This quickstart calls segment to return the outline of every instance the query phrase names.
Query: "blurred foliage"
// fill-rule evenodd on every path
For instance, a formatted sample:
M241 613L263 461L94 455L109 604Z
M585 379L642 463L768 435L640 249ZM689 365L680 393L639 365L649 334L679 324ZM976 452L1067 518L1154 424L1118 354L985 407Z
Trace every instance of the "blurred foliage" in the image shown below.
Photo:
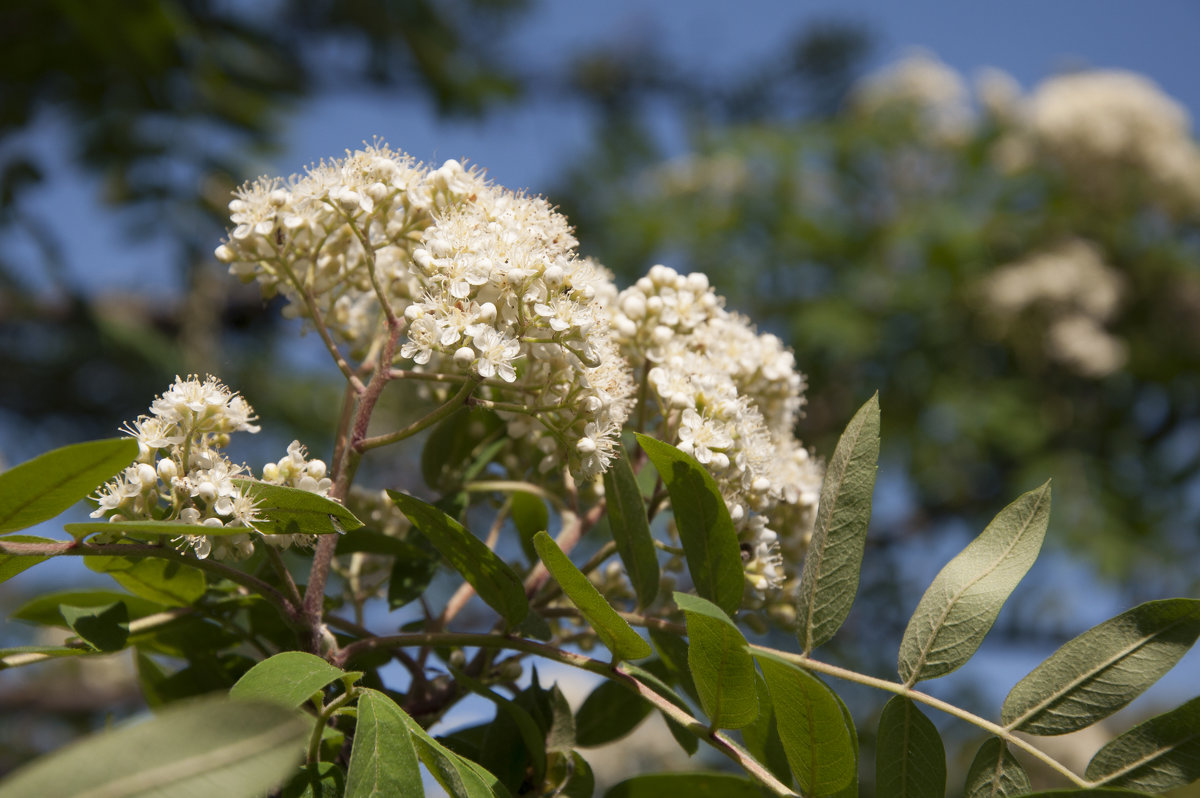
M819 452L828 452L851 409L878 388L884 409L883 458L889 471L907 480L908 519L873 533L872 545L883 546L926 535L941 521L984 519L1009 497L1049 476L1057 481L1053 539L1093 559L1105 574L1122 577L1132 594L1195 590L1200 553L1200 269L1200 207L1170 197L1141 164L1115 156L1105 163L1079 165L1030 141L1021 113L935 108L911 98L868 104L863 91L826 116L789 117L788 110L764 103L758 115L692 112L687 154L668 161L631 102L609 120L610 129L553 194L577 226L583 249L630 281L660 260L682 271L704 271L734 307L789 342L809 379L808 408L799 435ZM988 296L1005 267L1080 241L1098 253L1120 294L1116 309L1103 319L1104 341L1128 355L1117 369L1073 364L1051 346L1056 321L1084 290L1078 285L1004 316ZM848 69L854 49L843 43L829 63ZM1070 281L1057 266L1052 263L1040 279Z

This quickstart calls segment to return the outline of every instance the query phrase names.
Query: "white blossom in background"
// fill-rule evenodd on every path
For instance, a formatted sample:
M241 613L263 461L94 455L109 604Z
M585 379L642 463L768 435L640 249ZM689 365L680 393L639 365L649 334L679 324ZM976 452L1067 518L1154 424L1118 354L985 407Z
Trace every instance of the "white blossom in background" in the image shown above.
M1002 330L1007 330L1031 312L1038 316L1037 322L1045 325L1044 347L1046 355L1083 376L1098 378L1112 373L1123 366L1127 357L1127 346L1103 326L1115 317L1119 309L1123 288L1121 275L1105 263L1098 246L1084 240L1073 239L998 269L983 281L981 293L986 309L999 323Z
M865 78L854 87L851 100L855 109L864 114L873 114L908 108L916 111L928 126L931 134L939 140L958 141L971 129L973 122L970 97L965 81L956 71L929 52L916 50L904 58Z

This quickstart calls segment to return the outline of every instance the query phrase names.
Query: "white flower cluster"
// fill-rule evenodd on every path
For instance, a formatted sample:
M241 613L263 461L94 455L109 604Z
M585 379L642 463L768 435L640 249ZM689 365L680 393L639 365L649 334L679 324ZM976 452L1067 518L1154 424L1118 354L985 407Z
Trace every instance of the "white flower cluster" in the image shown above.
M175 540L182 548L191 548L199 558L240 559L253 554L256 516L253 500L242 492L233 479L252 476L245 466L232 463L222 450L234 431L259 432L254 412L246 400L212 376L177 378L171 387L151 403L150 413L124 425L123 431L139 443L138 459L98 491L93 518L105 517L111 522L147 520L180 522L198 527L196 534L184 534ZM237 528L246 532L213 534L202 532L202 528ZM120 531L100 539L121 537Z
M1059 164L1074 178L1092 189L1112 195L1133 177L1146 180L1171 203L1181 203L1194 210L1200 203L1200 151L1193 140L1187 111L1146 78L1135 73L1113 70L1100 70L1061 75L1047 80L1034 91L1025 104L1025 123L1037 151Z
M852 98L853 105L860 113L871 114L908 109L915 110L929 127L931 133L940 140L958 140L971 128L972 116L966 84L958 73L932 54L920 49L880 71L867 77L855 87Z
M681 275L666 266L653 266L648 275L619 295L613 320L622 350L636 372L644 373L650 394L673 437L669 440L708 468L722 490L742 540L748 586L759 600L785 583L779 535L773 526L786 532L784 547L791 562L798 562L810 536L823 476L821 467L793 437L793 427L802 407L803 378L796 372L793 356L774 335L758 335L744 318L725 310L703 274Z
M1040 314L1046 327L1045 348L1047 355L1081 375L1098 378L1110 374L1123 366L1127 357L1125 343L1104 329L1104 324L1115 316L1119 307L1123 287L1120 274L1105 264L1099 248L1085 240L1073 239L1000 268L982 283L982 294L987 307L1005 329L1031 311Z

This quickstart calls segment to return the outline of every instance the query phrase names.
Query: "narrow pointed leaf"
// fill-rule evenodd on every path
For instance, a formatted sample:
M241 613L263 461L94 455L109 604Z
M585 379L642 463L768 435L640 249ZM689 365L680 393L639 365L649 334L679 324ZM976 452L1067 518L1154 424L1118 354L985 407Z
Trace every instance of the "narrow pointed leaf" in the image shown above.
M495 776L478 764L460 756L444 746L431 736L413 719L401 709L402 719L410 732L417 754L421 761L438 782L453 798L508 798L509 793Z
M577 746L594 747L608 744L629 734L649 715L652 709L651 704L627 688L616 682L606 680L596 687L584 701L575 717Z
M1200 778L1200 696L1171 711L1150 719L1111 741L1097 752L1087 767L1085 777L1091 781L1101 784L1160 793L1189 784Z
M723 773L709 772L688 773L659 773L637 776L614 785L604 794L604 798L665 798L669 796L685 796L689 798L762 798L763 792L757 783L746 778Z
M688 637L688 664L704 710L713 728L740 729L753 722L759 714L754 666L743 635L719 607L703 598L676 592L674 596L676 603L685 612Z
M804 651L808 652L832 638L845 620L855 599L869 521L879 453L880 410L876 393L854 416L843 433L826 470L812 538L806 554L797 598L798 638Z
M832 798L858 798L858 766L860 750L860 745L855 724L850 710L839 694L831 690L830 692L837 701L842 712L843 720L846 725L852 744L854 761L853 774L850 784L833 794Z
M791 785L793 779L791 771L778 729L773 705L767 684L761 675L756 674L756 688L760 713L754 722L744 727L741 731L746 748L754 758L767 767L776 778L786 785Z
M648 657L653 653L650 644L639 635L619 615L591 582L570 560L546 532L539 532L534 538L534 545L541 560L569 598L584 615L604 644L612 652L614 662Z
M262 520L254 522L255 529L264 534L329 534L349 531L361 528L365 525L344 506L335 500L302 489L266 483L251 479L237 478L233 480L243 492L255 500L255 512Z
M435 507L403 493L389 490L388 494L412 523L474 588L481 599L495 610L512 626L518 625L528 612L529 606L520 577L502 560L483 543L460 524Z
M1010 729L1041 735L1063 734L1081 729L1116 712L1143 692L1174 666L1200 636L1200 600L1178 598L1147 602L1106 621L1067 642L1015 686L1004 701L1001 714L1002 723Z
M117 602L99 607L77 607L65 605L60 607L60 612L70 628L98 651L109 652L118 651L126 647L129 636L129 614L125 604Z
M138 454L138 442L130 437L78 443L50 451L14 467L0 474L0 534L17 531L55 517L92 493L105 482L131 464Z
M660 571L655 548L647 516L645 502L635 474L623 449L621 449L604 475L605 496L614 540L617 550L636 593L640 607L651 605L657 595L660 583Z
M824 798L840 794L855 781L857 770L857 746L851 729L847 726L840 701L824 683L804 670L777 656L756 650L755 655L769 691L779 734L792 774L803 793L814 798Z
M899 673L906 684L943 675L960 667L972 656L995 621L1005 601L1036 560L1048 525L1051 494L1049 481L1039 488L1024 494L999 513L981 534L941 570L920 601L907 627L900 646Z
M218 795L224 798L257 798L285 781L302 758L305 741L311 730L311 723L293 711L268 702L251 702L212 697L164 707L154 718L92 736L33 762L0 782L0 798L24 798L28 796L71 796L75 798L164 798L188 795Z
M880 718L876 752L876 795L880 798L940 798L945 795L946 769L944 745L936 728L911 700L902 696L894 696L885 706Z
M738 538L727 508L713 478L703 466L690 456L667 444L638 433L637 439L655 467L666 486L671 499L671 505L692 580L699 595L711 601L732 617L739 609L744 591L744 575Z
M348 673L314 655L297 651L278 653L256 664L241 677L229 691L233 698L271 701L289 707L298 707L327 686L346 677ZM349 672L353 675L361 675L356 672Z
M49 558L42 556L0 554L0 583L5 582L20 573ZM60 541L35 536L21 535L10 535L2 542L7 543L25 543L60 544Z
M419 798L425 794L417 757L403 711L384 694L364 687L357 702L357 717L346 782L345 798L390 798L394 796L411 796Z
M1030 779L1024 769L1008 749L1004 741L997 737L990 737L980 748L970 766L967 777L964 798L1008 798L1026 794L1032 790Z

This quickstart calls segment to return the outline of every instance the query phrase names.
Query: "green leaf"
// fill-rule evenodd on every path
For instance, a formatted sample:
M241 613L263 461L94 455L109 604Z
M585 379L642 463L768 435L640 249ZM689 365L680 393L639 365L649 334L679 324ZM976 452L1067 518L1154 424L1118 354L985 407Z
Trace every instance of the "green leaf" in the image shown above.
M970 766L967 777L964 798L1008 798L1026 794L1032 790L1030 779L1024 769L1011 753L1004 741L997 737L991 737L983 743Z
M403 712L387 695L365 687L360 694L357 705L357 718L346 783L345 798L390 798L394 796L424 796L424 791L417 757Z
M879 732L876 747L876 795L880 798L939 798L945 794L946 778L945 749L937 729L909 698L897 695L886 704L879 721Z
M512 569L483 543L460 524L435 507L401 492L389 490L388 494L419 532L426 536L451 565L473 586L481 599L495 610L512 626L517 626L528 613L529 607L521 579Z
M510 787L518 790L526 772L526 757L533 770L533 782L540 783L546 771L545 736L527 710L516 703L499 695L458 669L451 667L451 672L457 682L496 705L497 715L486 732L480 758L480 764L497 775ZM503 737L500 745L495 745L498 733ZM503 778L505 768L510 768L509 778Z
M652 710L651 704L626 687L614 681L604 681L589 694L576 714L576 744L582 747L595 747L605 745L626 736L639 726Z
M713 728L741 729L755 720L759 711L755 681L755 668L744 637L724 612L713 603L697 596L676 592L673 599L685 613L689 643L688 652L689 669L700 696L701 704Z
M714 603L732 617L740 607L744 590L744 575L738 538L727 508L713 478L703 466L690 456L669 445L638 433L638 442L649 457L668 489L672 508L690 573L697 592Z
M690 715L693 711L680 696L656 673L648 668L662 669L662 662L655 660L647 663L648 669L626 662L621 667L628 675L632 676L659 695ZM661 712L671 734L690 757L698 750L699 742L695 732L705 730L685 727L670 717L666 712Z
M436 574L440 559L438 555L430 546L428 541L422 540L423 545L407 544L412 550L411 556L397 556L394 561L388 583L387 601L390 609L395 610L419 598L425 591Z
M1025 794L1020 798L1146 798L1147 793L1115 788L1087 788L1078 790L1067 789L1043 791Z
M255 531L248 527L234 526L211 527L198 524L191 524L180 521L132 521L110 522L88 522L68 523L63 525L64 530L79 540L89 535L106 532L111 533L121 532L129 535L173 538L185 535L224 536L244 534Z
M454 798L507 798L508 792L495 776L481 766L456 754L433 738L412 718L401 710L402 718L411 735L418 755L422 762L442 787Z
M644 658L652 654L651 646L624 621L590 581L570 560L546 532L539 532L534 538L534 545L541 560L567 596L583 614L612 655L614 662Z
M854 416L841 436L826 471L811 542L806 553L797 597L798 639L806 654L831 639L848 616L856 595L871 509L879 452L880 410L876 393Z
M0 554L0 583L5 582L20 573L49 558L42 556ZM23 543L60 544L60 541L35 536L23 535L11 535L3 542L8 543Z
M576 751L570 752L571 772L570 778L561 794L565 798L593 798L595 791L595 779L591 767L583 757Z
M67 591L40 596L31 600L16 610L11 617L15 619L41 625L56 626L67 626L59 609L60 605L79 607L99 607L121 601L126 606L130 620L134 620L164 611L169 607L160 603L114 591L94 590L90 591Z
M1200 778L1200 696L1169 712L1153 717L1109 742L1094 755L1085 772L1086 778L1095 783L1159 793L1186 785Z
M668 796L686 796L690 798L762 798L763 793L757 783L742 777L717 772L693 772L689 773L660 773L637 776L614 785L604 794L604 798L664 798Z
M999 513L981 534L942 569L922 598L909 622L900 646L899 673L906 685L943 675L961 666L972 656L993 624L1007 598L1035 561L1039 553L1049 520L1050 502L1050 483L1046 482L1039 488L1024 494Z
M99 607L76 607L65 605L60 606L60 611L68 626L98 651L109 652L121 650L126 647L129 635L129 613L124 603L117 602Z
M755 721L741 730L745 746L753 757L768 768L774 776L787 785L792 784L793 779L790 766L779 733L773 705L766 682L761 675L756 673L756 689L758 697L759 714Z
M778 732L793 775L804 794L815 798L837 795L854 783L857 776L857 744L852 731L847 725L840 700L823 682L797 666L775 655L756 650L755 655L768 688L775 713Z
M86 566L92 571L109 574L115 581L131 593L168 606L189 606L206 593L206 580L203 572L178 562L159 558L105 556L89 556L83 558Z
M328 761L321 761L314 764L304 764L284 787L278 798L342 798L345 790L345 777L341 768L335 763Z
M648 607L657 596L660 583L660 570L642 493L626 453L622 447L603 477L610 524L618 553L625 567L641 607Z
M344 506L335 500L302 489L266 483L251 479L235 478L234 482L242 492L255 500L255 513L261 520L254 522L255 529L264 534L289 534L316 535L346 532L360 528L365 525Z
M168 706L148 720L89 737L19 769L0 784L0 798L25 798L29 796L71 796L75 798L167 798L184 795L218 795L224 798L256 798L283 783L300 761L312 722L278 705L264 702L232 701L224 697L210 698Z
M493 437L501 433L504 423L495 412L481 408L463 408L456 411L437 425L430 434L421 454L421 471L426 484L432 489L444 495L457 490L467 478L464 473L479 456Z
M402 558L415 556L423 550L412 542L388 535L370 528L363 527L339 536L336 543L335 554L341 556L357 553L365 553Z
M358 672L346 672L330 664L320 657L300 651L290 651L276 654L258 663L243 675L230 690L231 697L239 699L252 699L269 701L293 708L301 705L327 686L342 679L360 676Z
M532 542L534 536L539 532L549 530L549 513L545 502L539 497L524 491L516 491L511 494L510 501L511 516L526 556L532 561L537 557Z
M138 442L130 437L78 443L53 450L18 465L0 474L0 534L17 531L55 517L92 493L106 481L131 464L138 454Z
M1200 635L1200 599L1177 598L1147 602L1102 623L1067 642L1015 686L1004 701L1000 718L1007 729L1041 735L1063 734L1084 728L1125 706L1164 675L1188 650Z
M830 692L837 701L842 712L843 719L851 740L855 765L851 782L845 787L833 794L832 798L858 798L859 785L858 780L858 767L860 746L855 724L851 712L839 694L831 690Z
M668 674L667 680L678 685L697 702L699 702L699 694L696 688L688 667L688 645L682 637L667 631L651 627L648 631L652 642Z

